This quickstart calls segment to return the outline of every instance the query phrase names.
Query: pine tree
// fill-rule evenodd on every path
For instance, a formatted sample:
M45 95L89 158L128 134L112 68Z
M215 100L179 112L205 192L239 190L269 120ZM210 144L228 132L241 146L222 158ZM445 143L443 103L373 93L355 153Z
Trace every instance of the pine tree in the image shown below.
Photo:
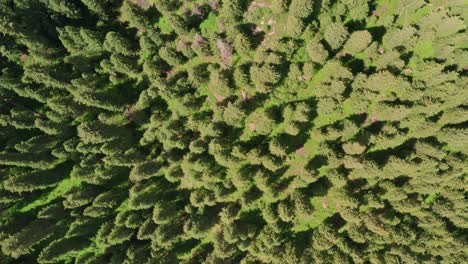
M286 25L287 31L291 37L297 37L301 35L304 30L305 26L304 21L300 18L291 14L287 17L287 21Z
M6 255L15 258L25 255L33 251L33 246L42 241L53 235L55 230L57 226L51 221L46 219L38 219L28 224L28 225L18 232L8 236L7 238L2 241L2 252Z
M110 15L109 11L111 10L109 3L97 0L81 0L83 3L91 12L104 19L108 19Z
M57 1L0 0L0 263L416 263L459 263L466 259L464 232L466 228L466 111L467 85L466 18L463 1L425 1L291 0L257 1L101 0Z
M349 34L347 30L341 23L336 22L327 26L324 32L324 38L330 46L331 48L335 50L341 47L342 45L348 37Z
M300 191L297 191L292 194L292 198L294 202L295 213L301 217L308 217L312 214L313 210L313 208L307 195Z
M278 204L277 212L280 219L285 222L291 222L294 218L294 211L289 201L283 201Z
M17 192L21 193L24 192L28 192L45 189L54 186L63 179L59 175L67 174L67 170L62 168L56 168L58 169L46 170L41 170L20 172L16 172L12 171L12 176L4 180L5 185L6 183L5 189L13 192Z
M130 56L134 54L132 42L128 39L120 34L116 32L111 31L106 34L103 46L107 51L124 55Z
M350 54L356 54L364 50L371 43L372 39L372 37L368 31L364 30L365 31L356 31L352 33L347 41L343 47L343 51Z
M116 139L119 137L123 136L128 133L125 129L107 125L101 123L96 121L92 122L82 123L78 127L78 134L82 142L86 143L97 144L102 143Z
M289 8L289 14L296 17L302 18L306 18L311 15L313 7L313 3L312 1L302 0L291 0L291 2Z
M281 76L277 70L274 65L268 64L264 64L262 65L255 65L250 68L250 73L252 81L256 86L257 91L261 93L266 93L272 89L272 86L276 84L280 80Z
M85 239L81 237L69 237L56 240L49 244L40 254L37 260L42 263L51 263L56 262L67 259L71 256L76 256L82 250L88 246L90 242Z
M223 115L225 122L229 125L236 127L242 127L244 126L243 121L245 118L245 113L239 107L234 105L228 102L228 106L224 109Z
M175 219L180 212L179 208L175 202L168 202L160 201L154 206L152 219L154 223L159 224L165 224L169 223Z
M161 47L163 48L159 49L159 56L170 65L172 66L176 66L184 63L185 62L185 58L181 55L176 52L177 51L173 49L168 47Z
M5 165L15 166L22 167L28 167L36 169L50 169L56 166L59 160L55 159L52 155L45 153L29 153L7 152L0 152L0 164Z
M120 9L120 19L123 21L128 22L129 26L135 28L136 28L141 31L145 30L146 29L148 24L149 24L149 20L146 15L143 9L132 2L130 1L124 1L121 6Z
M313 42L310 42L306 47L306 49L310 59L314 62L319 64L323 64L326 60L328 57L328 51L324 48L322 44Z

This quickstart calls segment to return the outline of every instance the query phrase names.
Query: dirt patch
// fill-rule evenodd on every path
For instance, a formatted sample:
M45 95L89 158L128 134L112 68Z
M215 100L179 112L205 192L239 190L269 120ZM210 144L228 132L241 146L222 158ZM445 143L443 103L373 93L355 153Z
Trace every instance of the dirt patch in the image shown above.
M215 97L218 102L223 102L225 99L225 97L218 95L214 94L216 95L214 95Z
M129 1L140 7L144 9L148 9L152 4L149 0L127 0Z
M217 43L217 47L220 52L221 60L221 66L225 67L229 67L232 63L233 51L232 47L224 40L222 39L218 39L216 45Z
M296 149L295 153L298 157L299 156L303 157L307 155L307 152L306 152L304 147L299 147L301 148Z
M20 60L23 62L27 61L29 57L29 55L27 54L24 54L20 55Z
M329 203L328 204L328 199L327 198L323 198L322 201L322 207L326 209L328 209Z

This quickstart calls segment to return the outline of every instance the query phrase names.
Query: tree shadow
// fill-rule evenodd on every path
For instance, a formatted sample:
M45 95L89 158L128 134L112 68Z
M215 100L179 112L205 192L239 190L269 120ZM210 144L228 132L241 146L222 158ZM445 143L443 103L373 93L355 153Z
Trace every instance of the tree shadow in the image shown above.
M312 183L307 187L302 189L303 193L310 198L320 196L326 196L329 190L332 186L332 185L329 180L325 177L320 177L316 182Z
M382 43L382 39L386 32L386 28L383 26L377 26L373 27L367 28L367 31L372 35L372 39L379 42L380 43Z

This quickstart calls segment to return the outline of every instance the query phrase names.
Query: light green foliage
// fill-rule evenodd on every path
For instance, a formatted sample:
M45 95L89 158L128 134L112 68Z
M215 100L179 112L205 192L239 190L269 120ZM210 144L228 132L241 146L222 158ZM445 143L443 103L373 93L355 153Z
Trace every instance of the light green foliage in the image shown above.
M324 31L324 38L333 50L340 48L345 41L348 37L349 34L347 30L343 25L343 24L335 22L329 25L327 25Z
M255 133L257 133L261 135L268 135L272 130L274 126L275 121L273 118L272 114L267 111L260 111L262 110L252 113L252 114L246 122L250 122L250 124L253 124L248 128L251 130Z
M292 15L291 15L287 17L287 21L285 27L285 31L287 31L289 35L293 37L297 37L303 32L305 25L302 19Z
M356 54L362 51L371 43L372 39L372 37L368 31L356 31L352 33L347 41L344 46L343 49L344 52L352 54Z
M322 44L313 42L311 43L309 43L306 47L307 54L309 55L310 60L317 63L322 64L326 61L327 58L329 53L328 52L323 46Z
M291 2L289 8L290 16L294 16L300 18L305 18L309 16L312 12L313 6L313 1L303 0L291 0Z
M265 93L269 91L272 86L278 82L281 76L280 75L274 65L268 64L264 64L262 65L255 65L250 68L250 74L252 78L252 81L256 86L257 91L261 93Z
M235 20L239 19L242 15L243 11L241 7L242 7L242 2L239 0L226 0L221 3L221 5L220 14L226 19L231 19Z
M245 114L239 107L229 103L227 107L224 110L223 115L225 122L229 125L236 127L242 127L244 126L243 121L245 117Z
M173 263L466 263L467 214L466 189L468 66L466 27L468 16L465 0L248 0L0 0L0 263L128 264Z
M362 145L357 142L352 142L354 143L345 143L343 146L343 150L344 150L346 154L354 155L363 153L365 150L365 146Z
M64 15L69 18L81 18L81 10L72 2L65 2L58 0L49 0L49 6L48 4L49 9L50 9L56 12Z
M90 11L94 13L98 16L105 19L108 18L109 4L99 0L82 0L83 3L89 10Z
M288 1L286 0L274 0L276 1L272 1L271 5L271 9L274 14L281 14L285 12L287 10L288 6L287 7Z

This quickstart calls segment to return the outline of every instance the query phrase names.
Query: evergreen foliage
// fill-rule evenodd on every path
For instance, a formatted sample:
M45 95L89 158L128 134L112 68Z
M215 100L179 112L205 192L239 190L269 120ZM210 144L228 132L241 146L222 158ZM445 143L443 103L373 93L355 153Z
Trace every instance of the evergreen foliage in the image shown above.
M0 0L0 263L142 263L468 263L467 238L468 218L467 183L468 129L468 55L467 36L468 6L466 1L418 0L187 0Z

